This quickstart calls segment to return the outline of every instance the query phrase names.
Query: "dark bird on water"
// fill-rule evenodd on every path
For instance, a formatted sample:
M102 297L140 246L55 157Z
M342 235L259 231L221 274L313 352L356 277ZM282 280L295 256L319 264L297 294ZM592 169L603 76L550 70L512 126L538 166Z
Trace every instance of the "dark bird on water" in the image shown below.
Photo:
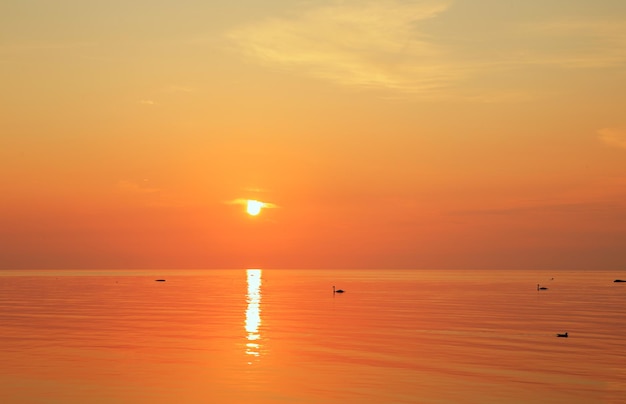
M545 287L541 287L540 284L537 284L537 290L546 290L549 288Z
M615 280L613 281L617 283L620 282L626 282L626 280L619 279L617 279Z
M157 279L154 281L159 282L165 282L165 279Z
M568 332L564 332L566 333L557 333L556 336L559 337L567 338L568 336Z
M333 292L336 293L344 293L344 290L341 289L337 289L336 291L335 286L333 286Z

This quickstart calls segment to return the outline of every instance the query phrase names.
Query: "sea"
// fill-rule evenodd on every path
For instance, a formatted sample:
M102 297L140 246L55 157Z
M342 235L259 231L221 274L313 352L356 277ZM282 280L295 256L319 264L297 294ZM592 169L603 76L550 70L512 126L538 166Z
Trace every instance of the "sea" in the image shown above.
M0 403L620 403L626 403L626 284L612 281L626 278L626 272L597 270L285 270L256 268L229 270L0 270ZM334 286L345 293L333 293Z

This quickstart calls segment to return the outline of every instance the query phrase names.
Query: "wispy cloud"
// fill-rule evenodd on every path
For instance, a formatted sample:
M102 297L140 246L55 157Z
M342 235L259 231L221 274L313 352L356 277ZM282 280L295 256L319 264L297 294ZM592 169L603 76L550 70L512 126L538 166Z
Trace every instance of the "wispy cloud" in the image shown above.
M609 18L598 19L582 18L569 18L571 19L524 25L524 31L528 34L541 38L531 50L527 49L524 59L525 63L534 64L556 65L571 68L600 68L624 65L626 61L626 21Z
M626 128L604 128L597 131L600 140L606 144L610 146L615 147L626 149Z
M117 187L120 192L132 194L150 194L157 193L161 191L161 189L152 187L148 185L149 181L144 179L142 183L126 180L121 180L117 183Z
M64 50L82 48L88 48L95 47L97 44L93 42L82 42L78 41L70 42L39 40L41 41L22 41L5 44L0 46L0 50L11 52L12 51L16 52L29 51L49 51Z
M608 201L575 201L571 202L543 201L545 202L538 201L532 202L519 206L514 206L467 210L462 210L447 212L452 215L509 215L532 214L570 214L593 213L614 211L616 210L623 211L624 205L615 201L606 200Z
M450 89L491 83L490 77L494 73L516 70L521 72L530 67L543 68L601 68L626 65L626 21L584 18L556 21L522 21L494 26L497 30L490 38L479 33L456 31L455 38L438 36L426 22L436 18L444 25L454 20L444 18L454 4L444 0L422 1L382 0L376 1L336 0L318 8L314 7L284 16L260 21L234 29L227 36L249 60L267 67L325 80L348 86L441 96L451 93ZM475 88L474 95L463 96L481 102L524 101L537 97L536 92L518 88L515 80L510 80L497 89Z
M187 204L184 198L171 192L171 190L154 186L148 178L141 180L119 180L116 185L117 194L126 201L141 206L159 208L180 208Z
M172 98L178 95L184 96L187 94L193 93L197 91L195 88L189 86L175 85L168 85L170 86L165 86L152 92L151 94L146 94L146 98L139 100L139 104L152 106L157 105L162 105L166 104L169 99L170 102ZM155 99L160 100L155 102Z
M192 87L186 86L175 85L171 85L163 89L163 92L170 93L191 93L196 91L196 89Z
M440 52L418 28L420 21L431 19L448 8L448 4L440 2L406 2L391 0L382 0L375 2L340 2L306 11L298 15L259 22L230 32L229 36L242 50L246 55L263 64L289 70L347 85L375 88L384 88L408 91L423 91L440 86L458 76L458 72L439 66L437 61L441 59Z
M238 205L247 206L249 201L254 199L237 198L237 199L230 200L223 203L230 205ZM263 204L262 208L278 208L279 206L273 203L268 202L264 201L257 201L262 203Z
M602 176L573 188L561 190L549 197L532 199L522 199L502 201L493 201L491 206L486 205L477 209L457 210L446 212L451 215L494 215L498 216L549 215L559 214L566 215L614 215L622 220L626 218L626 176Z

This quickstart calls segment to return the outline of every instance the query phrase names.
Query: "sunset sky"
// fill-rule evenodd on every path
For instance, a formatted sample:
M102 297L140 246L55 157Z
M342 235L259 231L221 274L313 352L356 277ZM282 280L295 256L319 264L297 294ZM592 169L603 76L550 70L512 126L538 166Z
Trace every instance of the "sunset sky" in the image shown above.
M0 268L434 268L626 269L626 0L433 0L280 0L224 2L192 0L3 0L0 13ZM245 213L248 198L266 203L257 216Z

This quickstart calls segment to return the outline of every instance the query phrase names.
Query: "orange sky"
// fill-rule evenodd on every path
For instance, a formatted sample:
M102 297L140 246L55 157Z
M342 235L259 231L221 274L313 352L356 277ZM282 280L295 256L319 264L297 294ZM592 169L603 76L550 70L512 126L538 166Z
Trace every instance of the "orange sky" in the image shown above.
M626 29L626 3L619 1L550 0L543 2L493 1L295 1L240 2L231 5L185 0L175 2L113 1L97 4L76 0L53 2L7 0L0 13L0 268L557 268L619 269L626 267ZM258 199L274 205L252 218L234 199Z

